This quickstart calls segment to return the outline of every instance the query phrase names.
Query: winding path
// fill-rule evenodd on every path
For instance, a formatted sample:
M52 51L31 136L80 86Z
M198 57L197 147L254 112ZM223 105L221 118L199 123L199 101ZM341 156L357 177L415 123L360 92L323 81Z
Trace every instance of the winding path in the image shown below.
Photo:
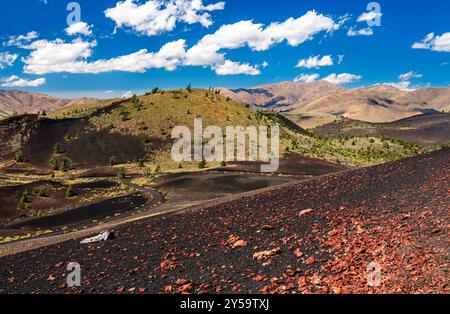
M155 196L152 202L153 207L147 206L138 212L134 212L107 220L102 221L100 224L88 226L83 229L64 233L60 232L34 238L11 242L0 245L0 257L11 255L59 243L70 240L91 236L94 234L102 232L106 230L112 230L117 227L153 217L164 215L173 215L196 210L221 204L265 192L295 185L300 182L292 182L284 184L232 195L205 201L197 201L189 203L177 204L164 203L158 206L158 202L164 202L164 197L158 192L134 184L128 179L124 182L131 187L136 189L142 192L149 193Z
M49 234L45 234L26 239L9 242L0 245L0 256L6 255L3 253L10 251L10 248L19 247L29 247L28 242L42 241L43 243L54 242L50 239L63 237L64 241L68 235L78 234L78 230L82 230L79 236L81 236L87 232L91 233L110 228L114 226L122 224L128 221L134 221L136 216L153 210L164 202L164 197L160 192L131 183L131 179L120 180L107 177L109 178L95 178L118 182L122 182L150 200L137 209L125 211L116 216L110 216L106 215L104 219L98 219L93 222L92 219L82 219L70 224L70 229L63 231L55 231ZM51 216L32 219L21 223L8 226L33 225L39 225L39 221L43 219L54 218L57 220L61 218L69 212L74 212L87 206L85 205L73 208L67 211ZM86 205L88 206L99 204L100 205L105 202L115 200L115 198L111 198ZM0 178L7 179L21 179L21 178L0 174ZM132 197L138 193L134 192L121 197ZM130 208L134 205L131 203ZM15 227L10 229L15 229Z

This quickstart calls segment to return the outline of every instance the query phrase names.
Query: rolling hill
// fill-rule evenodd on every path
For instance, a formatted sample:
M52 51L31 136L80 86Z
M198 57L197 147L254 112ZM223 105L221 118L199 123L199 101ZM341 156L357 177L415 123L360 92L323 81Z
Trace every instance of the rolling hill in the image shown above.
M309 128L334 121L338 115L351 119L372 122L390 122L419 114L446 111L450 111L450 88L428 88L409 91L404 91L388 85L378 85L366 88L352 89L344 89L323 81L309 83L302 83L286 82L261 86L247 89L221 89L223 94L235 100L261 108L272 109L279 111L304 128Z
M399 159L416 154L421 149L417 146L393 141L389 139L377 139L361 138L358 148L338 140L315 137L277 113L258 111L247 105L239 104L211 90L199 90L190 91L182 90L173 90L143 95L134 99L100 101L96 103L66 107L45 117L34 115L26 115L0 120L0 140L5 144L0 154L0 161L12 161L19 152L26 162L37 167L49 169L49 160L53 157L59 160L64 158L69 160L72 168L87 168L145 160L166 169L177 169L179 165L171 160L170 154L172 145L171 132L174 127L180 125L192 128L196 117L202 117L204 126L211 125L220 126L223 130L227 126L249 126L280 125L280 153L284 155L291 153L297 153L309 158L318 158L350 165L366 165ZM197 163L183 165L197 168ZM389 143L389 148L385 148L384 142Z
M341 88L325 81L318 81L320 82L306 83L284 82L259 86L247 89L232 89L220 88L222 95L229 97L234 100L262 108L271 109L282 111L290 111L299 104L307 103L317 98L337 92L341 90Z
M30 93L18 90L0 90L0 115L9 115L15 113L34 113L45 110L45 111L50 112L69 106L80 104L86 104L97 100L90 98L66 99L59 99L48 95L37 93Z

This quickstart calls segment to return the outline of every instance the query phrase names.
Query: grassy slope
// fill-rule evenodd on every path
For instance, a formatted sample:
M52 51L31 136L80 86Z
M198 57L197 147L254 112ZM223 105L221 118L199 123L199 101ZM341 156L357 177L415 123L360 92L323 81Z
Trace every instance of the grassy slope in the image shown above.
M117 101L120 99L109 99L107 100L102 100L95 102L87 104L79 104L66 107L60 109L53 112L47 114L48 118L56 119L65 118L65 117L70 118L74 118L87 117L96 110L108 105L115 101Z
M420 149L416 146L400 143L389 139L365 138L357 138L357 146L338 140L330 140L306 134L297 129L293 128L277 118L276 114L261 113L245 106L234 102L211 91L203 90L195 90L191 92L184 90L172 90L139 96L140 106L136 106L130 101L123 104L106 113L99 115L90 115L97 109L108 105L117 100L102 101L94 104L65 108L52 114L52 118L73 117L88 117L98 130L110 127L111 131L136 135L146 138L159 137L169 138L173 127L179 125L185 125L192 129L195 117L203 117L203 127L210 125L217 125L224 130L226 126L272 125L277 124L281 125L281 153L291 151L298 152L307 157L320 158L352 165L368 165L402 158L413 155ZM157 153L155 158L155 162L170 166L171 162L169 157L170 147Z

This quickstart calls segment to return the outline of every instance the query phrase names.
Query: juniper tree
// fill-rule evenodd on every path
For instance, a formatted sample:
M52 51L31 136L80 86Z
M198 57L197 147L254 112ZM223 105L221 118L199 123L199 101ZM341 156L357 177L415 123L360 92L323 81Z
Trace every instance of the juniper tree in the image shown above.
M23 158L23 156L21 152L16 152L14 159L15 161L19 163L24 161Z
M74 197L76 193L74 187L71 185L70 184L67 188L65 193L66 197L70 197L68 198Z
M63 158L61 161L60 167L60 171L65 172L67 172L68 168L68 160L67 158Z
M21 204L25 204L30 202L28 198L29 195L28 190L25 190L22 195L20 201Z
M51 158L49 163L50 163L51 170L55 170L54 171L58 170L58 162L57 160L53 155L52 158Z
M125 173L126 171L124 167L122 167L118 169L118 171L117 175L118 179L124 179L125 177Z

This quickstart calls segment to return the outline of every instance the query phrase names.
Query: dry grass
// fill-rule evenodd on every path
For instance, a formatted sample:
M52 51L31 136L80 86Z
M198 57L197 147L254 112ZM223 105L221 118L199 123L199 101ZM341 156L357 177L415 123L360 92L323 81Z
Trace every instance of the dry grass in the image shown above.
M186 90L171 90L139 96L137 105L130 100L101 115L91 115L95 110L109 105L118 99L101 101L97 103L66 108L54 113L54 117L84 117L88 118L96 130L108 129L112 132L139 136L145 141L156 139L170 140L172 129L176 126L186 126L193 130L194 119L200 116L203 120L203 127L214 125L225 130L226 126L246 126L280 125L281 129L280 150L281 154L293 151L312 158L319 158L351 165L369 165L397 159L412 155L416 152L390 142L388 147L396 147L387 149L383 146L371 147L376 151L381 149L382 153L360 153L361 150L371 146L365 144L357 147L335 140L329 140L300 133L270 116L266 114L262 114L242 104L237 103L210 90L197 89L190 92ZM170 159L170 152L171 145L151 151L151 158L148 162L150 168L160 166L162 172L192 171L198 171L198 163L182 163L181 167ZM207 167L217 167L220 163L211 163Z

